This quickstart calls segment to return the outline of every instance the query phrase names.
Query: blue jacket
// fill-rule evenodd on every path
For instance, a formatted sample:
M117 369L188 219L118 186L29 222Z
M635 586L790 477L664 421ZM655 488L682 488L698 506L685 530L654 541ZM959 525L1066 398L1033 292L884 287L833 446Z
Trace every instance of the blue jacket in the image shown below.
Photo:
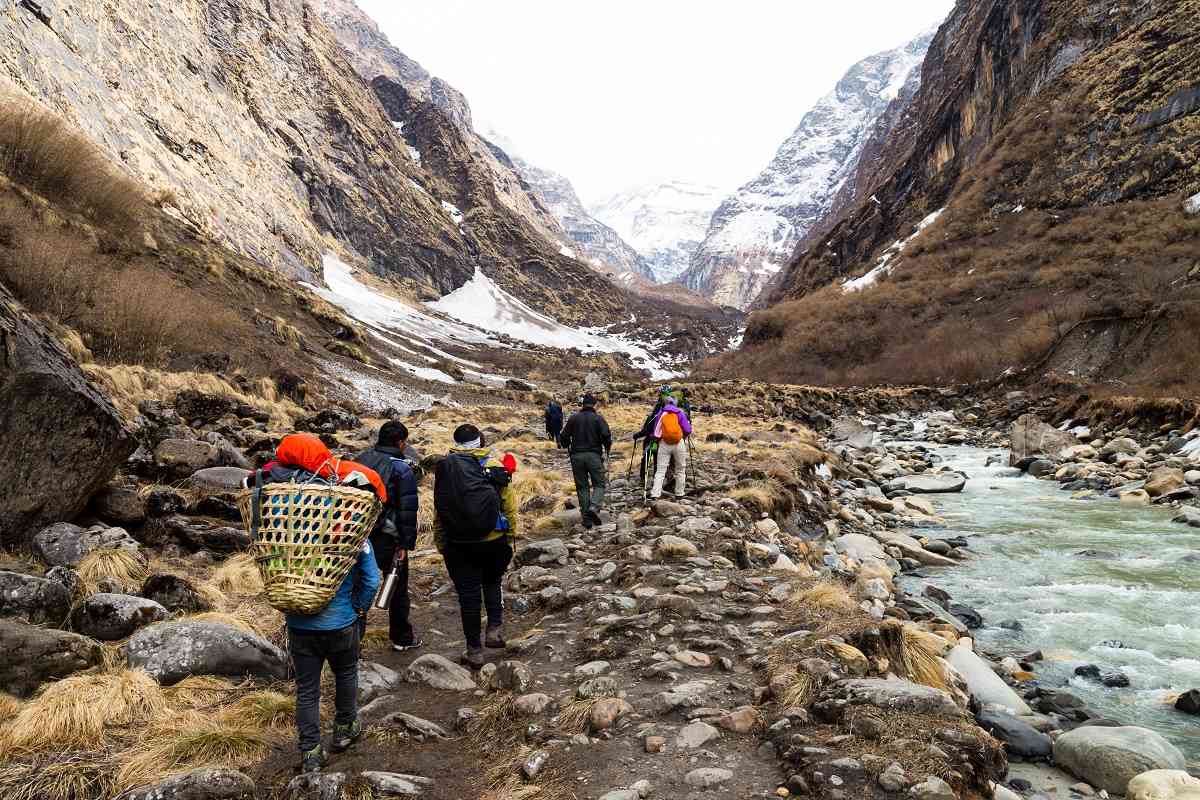
M330 603L321 611L314 615L286 614L287 626L299 630L322 631L340 630L357 621L359 610L367 611L374 599L382 580L369 540L364 542L356 563L339 587Z
M398 447L377 446L363 451L354 456L353 460L375 470L384 480L388 495L388 501L376 525L376 532L385 531L396 537L400 548L410 550L415 548L418 531L418 482L413 470Z

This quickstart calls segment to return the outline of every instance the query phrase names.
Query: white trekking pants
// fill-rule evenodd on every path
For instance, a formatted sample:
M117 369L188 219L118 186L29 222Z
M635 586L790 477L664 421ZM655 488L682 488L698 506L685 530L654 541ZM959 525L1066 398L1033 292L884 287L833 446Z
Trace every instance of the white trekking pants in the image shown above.
M657 467L651 495L654 499L661 497L667 470L672 459L674 460L675 480L675 495L685 495L685 477L687 462L687 443L685 438L680 443L672 445L661 441L658 446Z

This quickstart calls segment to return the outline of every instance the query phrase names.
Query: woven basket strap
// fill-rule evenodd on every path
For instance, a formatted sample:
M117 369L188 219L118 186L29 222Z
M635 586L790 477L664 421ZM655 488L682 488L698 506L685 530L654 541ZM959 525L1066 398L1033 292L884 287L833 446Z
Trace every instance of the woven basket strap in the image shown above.
M251 495L251 528L250 533L252 541L257 541L261 522L261 494L263 486L261 468L255 471L255 485Z

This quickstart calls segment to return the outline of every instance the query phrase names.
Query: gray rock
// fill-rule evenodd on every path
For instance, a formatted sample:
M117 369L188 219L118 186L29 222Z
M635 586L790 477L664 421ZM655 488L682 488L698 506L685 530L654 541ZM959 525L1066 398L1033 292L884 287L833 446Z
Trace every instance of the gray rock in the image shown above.
M1009 434L1011 450L1009 461L1010 467L1042 456L1052 460L1058 460L1064 450L1078 444L1071 434L1059 430L1045 423L1034 414L1024 414L1013 423Z
M361 773L360 777L372 789L374 798L407 797L421 796L436 784L432 779L420 776L386 772L368 771Z
M635 789L613 789L600 796L599 800L640 800L641 794Z
M238 467L224 466L203 468L190 475L185 483L189 487L206 491L225 492L237 492L241 490L243 480L251 473L247 470Z
M420 741L427 739L447 739L451 736L443 727L433 722L400 710L395 710L382 717L374 724L395 729L402 729L407 731Z
M616 678L607 676L587 679L580 684L576 691L576 697L580 699L595 699L619 696L621 691L620 684Z
M976 718L982 728L1004 743L1007 754L1012 758L1027 760L1048 760L1052 754L1052 741L1048 735L1034 728L1026 722L1010 714L998 711L983 711Z
M146 625L165 620L169 615L168 609L153 600L131 595L101 592L88 597L72 612L72 625L78 632L99 640L110 641L124 639Z
M424 683L436 689L451 691L474 691L478 687L471 673L466 669L437 654L427 653L414 660L404 674L405 681Z
M287 656L282 650L259 636L231 626L218 623L181 621L160 623L138 631L125 647L130 667L144 669L161 684L172 685L191 675L219 675L240 677L248 675L265 678L282 679L287 676Z
M967 476L956 472L931 473L903 476L885 484L884 490L889 494L899 491L905 491L917 494L951 493L961 492L965 486Z
M945 781L935 776L928 776L925 780L910 788L909 795L917 800L958 800L958 796Z
M1032 711L1023 699L994 672L989 665L968 647L961 644L951 649L946 660L965 678L970 694L984 707L995 707L1017 716L1029 715Z
M208 611L211 607L208 601L204 599L196 588L184 577L168 573L158 573L148 577L139 592L140 596L155 601L173 613L192 613Z
M497 690L507 690L518 694L526 692L533 685L534 679L533 673L527 665L520 661L512 660L505 660L496 665L496 669L490 679L490 687Z
M120 548L136 554L141 550L138 544L124 529L118 527L94 526L86 530L70 523L63 522L52 525L42 530L33 537L33 549L42 560L53 566L77 566L84 557L94 550L105 548Z
M684 780L687 785L695 788L706 789L718 786L727 782L733 778L732 770L718 768L699 768L690 771L685 776Z
M327 773L308 773L299 775L292 779L286 786L283 793L283 800L343 800L343 790L347 782L346 774L337 772Z
M550 696L543 693L530 693L518 696L514 702L514 706L517 712L524 716L537 716L542 714L553 704L553 700Z
M109 481L113 472L137 447L133 432L111 402L87 379L57 339L19 305L4 285L0 285L0 406L0 440L8 457L0 459L0 546L26 545L31 534L52 522L75 518L86 506L90 497Z
M1088 726L1075 729L1062 735L1055 741L1053 750L1055 762L1062 768L1099 789L1104 789L1113 794L1123 795L1130 780L1142 772L1160 769L1186 769L1186 761L1182 753L1159 734L1148 729L1133 726L1117 727Z
M701 747L711 741L720 737L720 731L715 727L704 722L698 720L690 723L679 730L675 742L676 747L682 749L692 749Z
M59 626L65 619L70 611L71 595L61 583L41 577L0 570L0 617L10 617L34 624L47 623Z
M902 680L890 680L875 678L860 678L839 681L827 693L828 698L843 701L850 705L869 705L885 710L920 714L949 719L956 719L962 716L962 711L947 692Z
M521 548L517 555L517 560L522 564L566 564L569 558L569 551L562 539L553 538L530 543Z
M254 800L257 796L253 780L248 776L233 769L217 768L201 768L168 778L156 784L134 789L121 795L122 800Z
M205 520L195 519L180 515L173 515L162 520L162 528L180 544L192 551L205 550L223 554L231 554L245 551L251 543L250 535L242 528L216 524Z
M192 439L168 438L160 442L155 448L153 453L155 464L173 476L179 478L187 477L202 469L221 465L221 455L218 447L207 442Z
M138 525L146 519L146 502L135 488L110 485L92 498L91 507L101 519L120 525Z
M1200 508L1185 506L1179 509L1179 514L1173 518L1173 522L1177 523L1186 524L1192 527L1200 528Z
M365 706L378 697L394 690L402 680L399 673L379 663L360 660L358 667L358 702L360 706Z
M102 657L102 649L98 643L86 637L60 630L46 629L7 620L0 620L0 652L5 655L0 660L0 690L21 697L29 696L45 682L67 676L99 664Z

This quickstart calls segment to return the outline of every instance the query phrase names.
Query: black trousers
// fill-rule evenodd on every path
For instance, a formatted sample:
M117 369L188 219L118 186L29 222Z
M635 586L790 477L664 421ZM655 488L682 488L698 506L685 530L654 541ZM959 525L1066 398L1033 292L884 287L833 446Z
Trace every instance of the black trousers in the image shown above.
M462 626L468 648L481 648L481 610L486 603L488 627L499 627L503 620L503 609L501 580L514 553L505 536L494 541L475 543L462 543L446 542L443 553L446 566L459 598Z
M407 557L401 565L389 612L389 637L394 644L409 645L413 643L415 634L409 620L411 603L408 588L409 567ZM370 539L377 563L385 578L390 573L398 546L398 539L385 533L374 533Z
M320 713L320 684L323 665L328 662L335 678L335 724L348 727L357 717L358 669L359 651L359 624L355 622L343 629L330 631L311 631L288 628L289 649L294 668L297 688L296 719L300 752L307 752L321 743Z

